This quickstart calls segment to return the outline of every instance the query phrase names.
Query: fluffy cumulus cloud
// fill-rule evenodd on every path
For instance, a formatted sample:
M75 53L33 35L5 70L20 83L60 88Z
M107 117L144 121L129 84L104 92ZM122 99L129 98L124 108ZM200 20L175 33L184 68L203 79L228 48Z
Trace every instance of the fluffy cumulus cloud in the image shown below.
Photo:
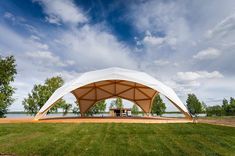
M72 1L68 0L67 1L61 0L52 1L50 0L35 0L35 1L40 3L43 5L45 13L47 14L46 21L50 22L48 23L60 24L60 22L76 24L83 23L87 21L87 17L84 15L82 10L75 5Z
M57 56L55 56L52 52L48 51L35 51L31 52L26 52L25 56L32 60L37 62L37 64L40 64L45 66L46 65L57 66L61 66L63 67L69 65L73 65L73 61L71 61L69 60L65 62Z
M158 46L156 45L161 45L165 40L165 38L161 37L157 37L152 35L148 30L146 33L146 35L143 39L143 43L149 45Z
M78 66L85 66L88 68L102 68L112 66L121 66L125 67L134 68L137 66L134 60L130 57L131 51L128 46L124 44L119 42L114 35L110 33L108 28L102 24L90 25L88 19L84 14L79 7L75 5L73 1L46 1L42 0L44 1L40 1L46 14L49 16L54 15L61 19L62 21L66 22L72 26L73 24L84 23L84 25L77 27L72 27L66 30L62 30L60 34L55 34L55 44L61 46L64 51L68 51L67 52L69 58L74 59L75 64Z
M182 81L194 81L200 79L209 79L218 78L222 78L223 76L220 72L216 71L211 72L205 71L197 71L195 72L178 72L177 75L177 80Z
M221 52L220 54L220 51L214 48L207 48L207 49L199 51L198 53L193 56L193 58L201 60L214 59L220 56Z
M85 66L93 68L94 67L98 68L102 68L112 66L119 66L131 68L136 68L136 62L130 57L131 53L130 49L125 45L117 41L117 39L111 34L105 31L101 31L99 27L90 26L86 25L78 30L73 30L72 29L73 33L66 31L59 36L59 42L65 49L69 50L69 55L74 58L79 66Z

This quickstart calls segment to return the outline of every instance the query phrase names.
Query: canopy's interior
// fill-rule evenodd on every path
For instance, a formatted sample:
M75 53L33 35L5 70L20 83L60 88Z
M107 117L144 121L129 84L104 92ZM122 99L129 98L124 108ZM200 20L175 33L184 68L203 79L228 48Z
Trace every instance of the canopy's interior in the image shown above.
M97 102L101 100L110 98L114 97L118 97L132 101L138 105L145 113L149 113L151 110L151 106L153 97L158 93L157 91L146 86L142 85L138 83L122 80L104 80L106 81L101 81L89 84L76 89L72 91L72 92L75 96L78 102L80 109L80 111L82 115L86 112Z

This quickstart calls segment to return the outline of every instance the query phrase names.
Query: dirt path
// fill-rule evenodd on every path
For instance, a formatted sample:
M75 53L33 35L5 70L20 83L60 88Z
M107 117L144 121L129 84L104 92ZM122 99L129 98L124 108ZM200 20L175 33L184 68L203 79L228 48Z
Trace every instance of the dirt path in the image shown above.
M192 121L187 119L181 118L172 118L154 117L122 117L118 118L108 117L88 117L84 118L78 117L65 117L61 118L57 117L58 118L53 117L55 118L48 118L37 121L33 120L33 118L6 118L0 119L0 123L185 123L192 122Z
M200 123L205 123L219 125L228 126L235 127L235 118L223 118L219 119L221 118L215 119L201 118L200 117L197 121Z
M0 124L3 123L188 123L193 121L183 118L174 118L154 117L119 117L121 118L113 117L83 117L85 118L77 117L55 117L53 118L49 117L38 121L33 120L33 118L0 118ZM221 118L216 119L206 118L200 118L196 121L199 123L205 123L218 125L229 126L235 127L235 118Z

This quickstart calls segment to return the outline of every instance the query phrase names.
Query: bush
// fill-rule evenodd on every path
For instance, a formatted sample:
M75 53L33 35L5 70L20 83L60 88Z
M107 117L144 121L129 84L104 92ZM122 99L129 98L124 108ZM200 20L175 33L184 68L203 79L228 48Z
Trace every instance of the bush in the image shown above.
M222 116L223 114L223 110L221 106L217 105L215 106L211 106L206 108L206 112L207 116Z
M224 115L229 115L227 116L235 115L235 99L231 97L230 100L230 102L227 102L229 101L225 99L224 98L222 107L224 111Z

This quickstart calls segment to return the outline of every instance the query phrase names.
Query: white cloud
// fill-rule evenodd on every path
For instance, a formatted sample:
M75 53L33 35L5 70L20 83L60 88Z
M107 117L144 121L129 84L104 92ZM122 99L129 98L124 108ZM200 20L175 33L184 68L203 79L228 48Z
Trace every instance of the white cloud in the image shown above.
M223 82L224 77L220 72L216 71L211 72L205 71L197 71L195 72L177 72L176 77L173 77L172 80L169 81L168 84L173 87L176 92L177 90L177 92L182 99L186 100L186 97L188 93L197 93L195 94L201 93L204 88L206 88L207 85L214 81L219 82L217 81L221 81Z
M41 3L43 4L45 13L49 16L54 15L52 17L59 18L65 22L66 21L73 23L83 23L85 24L78 28L72 27L62 31L58 34L54 34L54 45L62 47L59 51L66 51L68 59L71 59L76 62L77 65L84 66L89 69L90 68L100 68L112 66L119 66L132 68L136 68L137 65L133 56L131 58L131 50L124 44L118 41L114 35L110 33L110 32L105 25L91 25L85 22L89 21L88 20L79 7L78 7L71 1L52 1L42 0ZM78 15L77 19L69 19L71 18L75 18L77 17L72 15L74 14ZM68 64L76 64L73 62L68 62ZM62 8L66 10L64 11L61 12ZM72 11L66 12L67 9ZM56 19L56 24L58 20Z
M186 6L185 8L184 4L172 1L167 2L159 1L148 1L144 2L140 2L129 7L132 12L132 14L130 14L130 18L133 20L133 24L140 32L144 32L147 30L152 33L148 34L150 35L146 34L146 36L151 36L151 34L164 33L163 37L157 38L157 40L153 37L148 37L146 38L151 40L149 41L154 41L154 43L164 43L175 46L179 42L189 41L188 40L190 36L190 29L188 24L185 18L184 17L186 10Z
M203 60L214 59L220 56L220 54L221 54L219 50L214 48L208 48L206 49L205 49L201 51L200 51L195 55L192 57L196 59Z
M67 23L76 24L83 23L87 22L87 17L84 15L82 10L76 6L72 0L65 0L67 1L61 0L35 0L43 5L45 13L49 16L46 19L46 21L51 22L49 23L59 24L60 21Z
M40 41L41 40L40 37L39 37L35 35L31 35L30 38L31 39L35 41Z
M156 65L163 66L170 64L170 62L166 60L155 60L154 62Z
M13 21L17 20L16 19L15 17L12 13L8 12L5 12L3 17L7 19L9 19Z
M151 35L148 35L144 37L143 42L144 43L150 45L155 45L153 46L159 45L163 43L165 39L160 37L156 37Z
M40 60L41 59L46 59L50 60L51 58L52 60L56 57L54 56L53 56L52 52L48 51L37 51L33 52L27 52L26 55L32 58L35 58Z
M39 64L45 66L57 66L64 67L68 66L75 65L75 62L72 60L65 60L65 61L61 59L57 56L52 53L54 52L49 51L45 51L37 50L39 51L27 52L26 51L26 56L30 58L30 59L34 59L32 61L37 64Z
M201 79L210 79L221 78L224 76L218 71L209 72L207 71L198 71L194 72L179 72L178 71L176 80L179 81L193 81Z
M233 14L226 17L226 18L219 22L216 26L211 29L207 31L207 37L211 38L216 37L223 37L227 35L230 35L228 34L235 31L235 14Z
M61 25L60 20L57 16L50 15L50 16L45 18L45 21L53 24Z
M58 36L59 43L68 51L71 58L75 59L78 65L85 66L92 68L96 67L97 68L101 68L113 66L118 66L130 68L136 68L137 66L135 60L131 56L131 51L126 45L119 42L117 40L113 35L107 32L102 30L97 26L97 27L86 25L81 28L77 30L66 31Z

